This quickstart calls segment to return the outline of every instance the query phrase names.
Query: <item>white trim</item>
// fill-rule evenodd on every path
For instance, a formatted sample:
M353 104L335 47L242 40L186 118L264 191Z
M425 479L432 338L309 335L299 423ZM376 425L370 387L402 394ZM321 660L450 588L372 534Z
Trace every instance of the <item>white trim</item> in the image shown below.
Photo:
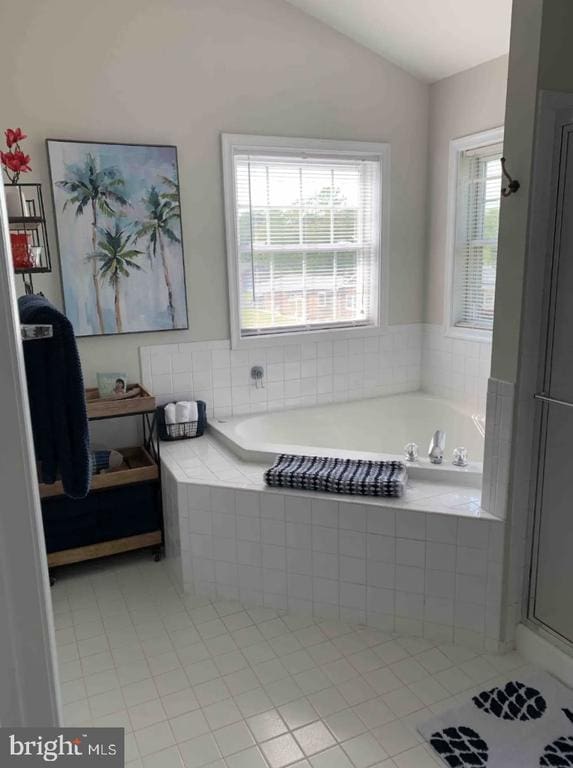
M0 360L0 395L1 421L4 433L11 438L4 444L0 468L0 486L2 490L2 505L0 515L0 610L2 626L0 633L0 723L4 726L59 726L60 717L54 633L45 549L37 481L19 322L10 249L4 192L0 183Z
M379 332L387 326L389 288L388 283L389 271L388 266L390 210L390 143L318 139L309 139L222 133L221 134L227 259L231 348L236 349L270 344L278 340L286 342L290 339L311 341L321 339L340 338L342 334L367 334L372 331ZM330 156L334 154L352 157L361 156L367 159L378 159L380 163L380 256L378 288L376 302L375 321L371 324L312 330L298 330L291 333L262 334L258 336L242 337L240 331L240 309L236 287L238 279L236 259L237 243L235 208L236 193L233 161L235 150L251 152L264 152L270 149L298 152L304 151Z
M444 336L471 341L492 342L492 331L484 329L472 329L455 326L453 321L454 291L455 244L456 224L457 192L457 183L459 160L461 152L482 147L491 144L503 142L505 129L502 126L451 140L449 146L448 184L447 189L446 251L444 305Z
M539 628L533 628L521 623L517 625L516 636L516 651L527 661L551 673L568 686L573 686L573 658L561 649L554 638L545 633Z

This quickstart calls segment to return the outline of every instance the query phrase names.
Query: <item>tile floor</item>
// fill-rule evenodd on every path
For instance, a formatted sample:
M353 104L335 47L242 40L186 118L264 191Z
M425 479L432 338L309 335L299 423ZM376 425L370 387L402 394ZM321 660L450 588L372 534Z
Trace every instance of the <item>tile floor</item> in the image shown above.
M526 667L517 654L496 656L410 637L393 636L370 628L325 621L179 594L171 583L163 564L154 563L146 552L61 569L52 591L65 725L124 726L128 768L426 768L439 765L416 731L416 723L465 700L474 690L506 680L509 672Z

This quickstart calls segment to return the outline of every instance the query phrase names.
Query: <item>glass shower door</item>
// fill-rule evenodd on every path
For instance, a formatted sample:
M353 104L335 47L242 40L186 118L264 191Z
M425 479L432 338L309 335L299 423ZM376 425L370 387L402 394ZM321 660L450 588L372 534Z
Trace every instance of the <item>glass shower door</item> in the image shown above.
M539 406L542 410L540 422L540 444L536 506L536 524L534 540L533 578L530 607L532 617L561 638L573 644L573 124L564 124L561 130L561 147L554 236L553 259L551 275L545 362L544 392L540 393Z

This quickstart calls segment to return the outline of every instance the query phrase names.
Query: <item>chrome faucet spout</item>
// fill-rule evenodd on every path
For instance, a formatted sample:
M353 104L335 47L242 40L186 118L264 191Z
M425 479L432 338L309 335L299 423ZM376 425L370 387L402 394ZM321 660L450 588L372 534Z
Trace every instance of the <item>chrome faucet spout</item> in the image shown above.
M428 451L428 456L431 463L436 464L443 464L446 440L446 433L441 430L436 430L431 439Z

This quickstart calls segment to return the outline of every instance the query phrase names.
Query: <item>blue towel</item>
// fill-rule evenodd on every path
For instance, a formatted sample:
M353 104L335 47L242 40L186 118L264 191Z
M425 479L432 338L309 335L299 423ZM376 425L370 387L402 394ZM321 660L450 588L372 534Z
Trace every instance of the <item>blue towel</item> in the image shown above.
M89 491L91 475L88 422L82 371L73 328L69 320L42 296L28 295L18 299L21 324L48 324L53 326L53 338L24 341L24 354L33 433L37 461L41 462L41 478L44 483L51 484L61 478L65 494L73 498L84 498Z

